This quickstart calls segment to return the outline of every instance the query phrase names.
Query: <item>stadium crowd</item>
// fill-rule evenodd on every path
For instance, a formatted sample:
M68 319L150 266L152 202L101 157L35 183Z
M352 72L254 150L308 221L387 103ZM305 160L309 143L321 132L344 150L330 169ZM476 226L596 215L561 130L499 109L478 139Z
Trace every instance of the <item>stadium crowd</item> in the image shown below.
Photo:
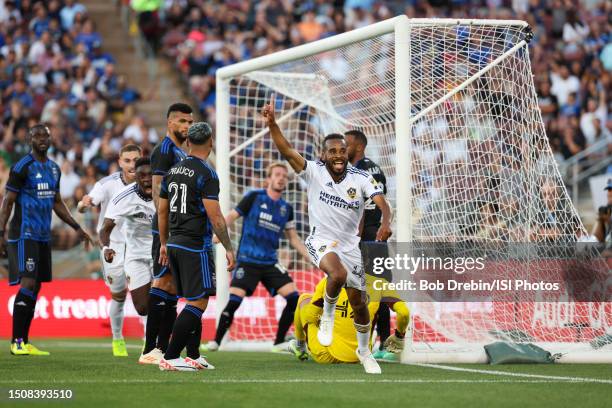
M120 147L131 140L149 150L157 141L157 134L150 134L134 105L142 98L138 91L127 86L125 78L116 74L114 57L103 50L103 40L97 31L95 22L88 16L86 7L74 0L29 1L28 0L0 2L0 168L0 199L4 193L9 168L28 152L27 129L37 123L43 122L50 128L53 142L48 155L61 166L62 172L60 191L76 218L92 229L95 225L95 215L76 213L76 204L93 186L97 179L116 170L116 160ZM70 248L77 244L77 235L55 218L53 222L54 245L60 249ZM91 256L83 254L86 260L96 259L95 253Z
M139 11L138 20L141 31L155 49L176 61L177 68L183 74L205 120L215 124L215 71L223 66L354 29L403 13L411 17L459 17L523 19L532 25L535 36L531 43L532 63L539 100L551 145L559 159L572 156L598 140L611 138L612 49L611 8L610 2L595 0L576 2L568 0L463 0L397 1L353 0L329 2L322 0L205 1L197 0L158 0L151 9ZM41 121L49 125L53 140L50 156L62 166L62 196L73 204L92 187L97 179L115 170L117 153L122 145L131 141L139 143L147 153L158 139L158 135L149 130L135 108L142 96L115 73L114 58L103 50L103 41L85 7L76 0L8 0L0 4L0 111L3 115L0 132L0 196L4 190L9 167L27 152L26 133L28 126ZM72 231L58 227L56 231L65 247L73 245ZM342 69L342 63L329 69Z
M208 2L188 0L166 0L157 12L159 32L148 31L150 38L157 38L165 54L175 59L178 68L188 80L190 89L199 102L199 109L207 121L215 121L215 71L223 66L358 28L403 13L411 17L466 17L500 19L521 19L529 22L536 36L531 44L532 63L540 105L552 147L559 159L566 159L599 140L611 138L612 120L609 115L612 99L612 27L610 19L612 8L609 2L596 0L585 1L555 0L469 0L391 1L353 0L329 2L321 0L296 1L282 0ZM335 66L342 71L342 63Z

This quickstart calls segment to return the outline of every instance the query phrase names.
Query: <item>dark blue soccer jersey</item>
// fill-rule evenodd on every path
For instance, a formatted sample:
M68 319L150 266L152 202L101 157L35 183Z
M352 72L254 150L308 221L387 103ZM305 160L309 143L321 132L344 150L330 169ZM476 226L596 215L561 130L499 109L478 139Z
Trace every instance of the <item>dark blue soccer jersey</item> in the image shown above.
M237 260L246 263L262 265L275 265L278 261L277 251L279 247L279 242L285 229L295 228L294 215L292 206L283 199L274 200L268 196L265 190L254 190L245 195L236 208L237 212L243 217L242 234L239 246Z
M160 198L169 200L169 234L168 245L193 251L207 251L212 249L212 226L208 218L202 199L218 200L219 192L219 179L213 168L205 161L193 156L189 156L178 164L172 167L162 181L160 192Z
M166 136L154 149L151 154L151 168L153 175L165 176L167 174L171 167L178 163L187 156L185 152L175 145L170 137ZM157 214L154 215L152 226L153 232L158 234L158 219Z
M51 160L44 162L37 162L32 155L28 154L14 165L11 169L6 189L17 193L17 198L9 228L9 240L28 239L46 242L51 239L51 220L55 197L59 189L61 173L59 166Z

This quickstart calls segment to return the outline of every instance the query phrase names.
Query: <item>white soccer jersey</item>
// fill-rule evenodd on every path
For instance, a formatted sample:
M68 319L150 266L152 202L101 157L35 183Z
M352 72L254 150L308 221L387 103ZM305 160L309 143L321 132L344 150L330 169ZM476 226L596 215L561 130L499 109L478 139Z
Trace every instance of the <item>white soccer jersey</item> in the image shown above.
M347 245L351 247L358 245L360 239L358 235L360 221L364 211L366 201L375 195L383 194L382 186L378 184L370 174L364 171L357 169L349 164L344 178L339 182L335 182L323 162L317 161L307 161L306 168L299 174L307 184L309 222L312 235L337 240L343 246Z
M152 221L155 211L153 200L145 197L140 192L136 183L132 183L116 194L108 205L105 217L114 220L116 224L121 220L122 231L126 240L126 253L125 257L126 261L132 259L151 259L152 235L151 231L152 225Z
M94 205L100 205L100 215L98 220L97 229L98 235L102 228L107 206L115 194L126 187L126 184L123 179L120 170L96 182L90 193L88 194L92 199ZM115 243L122 243L126 241L120 228L115 228L111 234L110 240Z

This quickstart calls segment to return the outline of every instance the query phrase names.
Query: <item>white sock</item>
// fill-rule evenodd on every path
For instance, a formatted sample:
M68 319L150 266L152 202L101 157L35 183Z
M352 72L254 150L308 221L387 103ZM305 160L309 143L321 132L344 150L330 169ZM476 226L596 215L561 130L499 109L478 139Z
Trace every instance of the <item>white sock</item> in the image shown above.
M112 298L110 306L109 315L113 339L115 340L123 339L122 331L124 319L124 302L119 302L113 299Z
M357 331L358 350L361 355L365 355L369 350L370 328L371 328L369 321L366 325L355 323L354 324Z
M334 317L334 313L335 311L336 305L339 295L334 298L330 297L326 291L324 295L323 314L325 315L332 318Z

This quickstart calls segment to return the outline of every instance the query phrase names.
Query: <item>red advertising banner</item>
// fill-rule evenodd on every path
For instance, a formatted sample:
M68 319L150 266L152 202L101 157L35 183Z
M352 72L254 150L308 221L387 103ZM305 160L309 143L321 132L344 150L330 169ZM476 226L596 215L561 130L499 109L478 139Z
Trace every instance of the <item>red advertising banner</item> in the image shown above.
M34 337L111 337L111 332L108 314L111 299L109 290L102 280L86 280L68 279L44 283L38 298L35 313L35 317L29 334ZM14 298L18 290L19 286L9 286L6 280L0 280L0 333L0 337L10 338L12 329L12 313ZM126 318L124 324L124 337L143 337L144 330L139 317L134 308L128 295L125 306ZM214 299L211 299L211 305L203 317L203 338L213 338L215 328ZM183 304L179 303L178 309L182 310Z

